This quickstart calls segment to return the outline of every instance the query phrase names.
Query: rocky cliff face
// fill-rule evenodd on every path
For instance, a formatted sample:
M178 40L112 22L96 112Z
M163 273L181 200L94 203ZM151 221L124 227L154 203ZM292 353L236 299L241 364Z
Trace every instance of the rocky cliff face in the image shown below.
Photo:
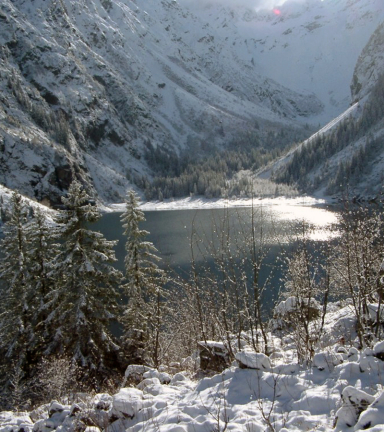
M384 72L384 21L376 28L369 41L362 51L358 59L354 72L353 79L351 85L351 91L353 100L358 100L362 99L368 95L380 77Z
M32 0L0 0L0 183L42 201L57 202L74 177L82 179L91 194L102 201L121 201L133 178L151 174L143 157L144 150L150 143L155 147L160 145L172 153L200 151L202 147L218 147L247 131L258 133L289 124L299 127L324 112L324 104L313 92L287 86L272 79L265 72L249 40L240 41L244 27L254 19L254 12L243 10L242 21L236 21L236 14L224 8L218 15L209 17L196 13L174 0ZM257 18L272 28L270 15ZM239 46L246 46L248 50L246 56Z

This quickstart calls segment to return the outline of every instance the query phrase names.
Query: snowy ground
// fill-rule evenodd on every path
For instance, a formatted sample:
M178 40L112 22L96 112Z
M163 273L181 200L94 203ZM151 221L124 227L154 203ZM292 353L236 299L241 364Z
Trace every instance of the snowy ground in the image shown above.
M52 218L55 213L56 212L52 209L27 197L23 197L25 201L25 202L35 210L39 210L43 212L49 219L53 219ZM11 189L7 188L0 184L0 206L4 206L5 210L8 206L13 192Z
M261 199L257 198L252 199L250 198L223 199L224 198L214 199L209 199L202 197L191 197L176 199L170 199L162 201L156 201L142 202L139 207L144 211L171 210L209 209L213 209L241 207L250 207L260 205L279 205L302 206L306 206L323 205L327 202L323 199L318 199L307 196L300 196L302 197L290 198L283 197L271 198L265 198ZM125 203L119 204L112 204L102 207L102 210L108 212L123 212L125 208Z
M187 198L176 200L169 200L162 202L146 202L142 203L141 207L143 211L164 210L200 209L228 208L235 207L249 207L261 205L271 205L310 206L322 204L325 204L325 201L306 196L294 198L279 197L277 198L265 198L261 199L255 198L218 199L194 198Z
M282 197L273 198L241 198L225 199L221 198L217 199L210 199L202 197L191 197L176 199L170 199L162 201L141 201L140 208L144 211L184 210L197 209L215 209L258 206L262 205L269 206L278 206L295 208L302 207L321 206L327 204L326 199L320 199L307 196L303 196L292 198ZM125 209L125 203L107 204L97 203L102 212L123 212ZM6 206L13 192L13 191L0 184L0 196ZM55 211L29 198L24 197L26 201L31 206L45 210L50 213Z
M82 422L96 426L86 428L87 432L106 430L113 432L128 431L165 431L182 432L233 431L259 432L274 431L355 431L366 430L378 432L384 430L384 362L378 358L384 349L384 342L376 342L374 349L359 350L355 348L354 318L350 307L332 304L326 319L326 330L311 365L299 367L295 353L295 339L292 333L273 337L273 353L268 357L252 352L245 342L242 351L235 356L249 368L240 368L237 360L222 373L201 379L194 379L191 371L181 370L173 375L145 367L144 379L135 387L122 387L116 395L103 394L85 397L73 404L64 405L54 402L27 413L0 412L0 432L23 431L47 432L55 429L59 432L72 431ZM131 366L126 375L138 370Z

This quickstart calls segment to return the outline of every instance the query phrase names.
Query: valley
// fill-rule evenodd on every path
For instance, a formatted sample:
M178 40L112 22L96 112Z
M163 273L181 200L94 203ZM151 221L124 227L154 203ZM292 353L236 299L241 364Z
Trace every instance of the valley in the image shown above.
M326 123L341 114L356 97L363 103L379 76L382 62L380 24L384 17L383 4L379 1L322 1L287 2L279 7L279 15L271 9L252 9L242 4L232 7L211 2L195 8L187 1L92 1L88 3L65 0L27 2L3 0L1 4L0 115L0 181L6 187L19 190L30 197L53 206L60 204L60 197L74 178L81 180L98 203L122 202L127 189L133 187L149 199L201 194L213 197L249 193L257 170L318 130ZM215 168L200 187L191 175L202 160L222 159L222 167ZM176 177L184 186L169 188L159 177ZM273 191L275 187L266 185L255 189ZM227 188L228 181L236 184Z
M214 432L382 431L384 414L384 210L384 1L375 0L0 0L0 369L0 432Z

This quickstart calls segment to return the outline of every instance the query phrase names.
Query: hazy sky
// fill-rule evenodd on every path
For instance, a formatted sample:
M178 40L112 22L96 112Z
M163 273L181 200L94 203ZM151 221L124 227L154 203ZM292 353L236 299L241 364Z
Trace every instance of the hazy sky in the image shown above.
M224 5L245 5L249 7L257 10L264 9L272 9L276 7L281 5L287 1L299 2L304 0L179 0L179 3L185 3L197 5L202 4L209 4L216 3Z

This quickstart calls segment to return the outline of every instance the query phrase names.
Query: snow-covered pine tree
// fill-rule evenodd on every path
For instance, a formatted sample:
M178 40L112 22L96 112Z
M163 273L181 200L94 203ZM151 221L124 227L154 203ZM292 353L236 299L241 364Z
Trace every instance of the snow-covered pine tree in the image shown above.
M10 202L9 218L3 228L4 236L1 242L0 279L1 294L0 317L0 354L3 359L3 373L2 377L7 379L9 372L16 368L24 377L27 368L29 353L29 344L33 337L31 318L30 302L33 295L28 282L29 281L27 245L25 226L27 219L27 212L20 193L13 192Z
M158 267L157 263L160 259L156 254L157 250L151 242L144 240L150 232L140 229L139 224L145 220L144 212L139 209L137 195L132 190L128 192L126 203L126 209L121 218L124 229L124 234L127 238L126 243L125 272L125 282L122 287L128 298L128 304L124 313L122 321L124 326L123 343L128 363L141 363L150 362L157 367L159 361L160 345L159 335L162 322L162 315L164 299L164 293L162 288L166 280L165 272Z
M67 197L62 199L65 209L59 212L56 221L62 228L61 236L63 240L61 251L53 262L53 269L50 275L56 282L56 288L50 292L47 307L50 312L46 321L51 337L45 354L65 354L77 362L90 377L104 379L107 374L117 367L118 346L110 330L111 321L117 316L118 306L118 296L117 287L122 275L111 264L116 260L113 248L115 241L107 241L102 234L91 230L88 224L97 221L100 217L100 213L96 207L89 204L89 197L78 181L74 181L69 188Z

